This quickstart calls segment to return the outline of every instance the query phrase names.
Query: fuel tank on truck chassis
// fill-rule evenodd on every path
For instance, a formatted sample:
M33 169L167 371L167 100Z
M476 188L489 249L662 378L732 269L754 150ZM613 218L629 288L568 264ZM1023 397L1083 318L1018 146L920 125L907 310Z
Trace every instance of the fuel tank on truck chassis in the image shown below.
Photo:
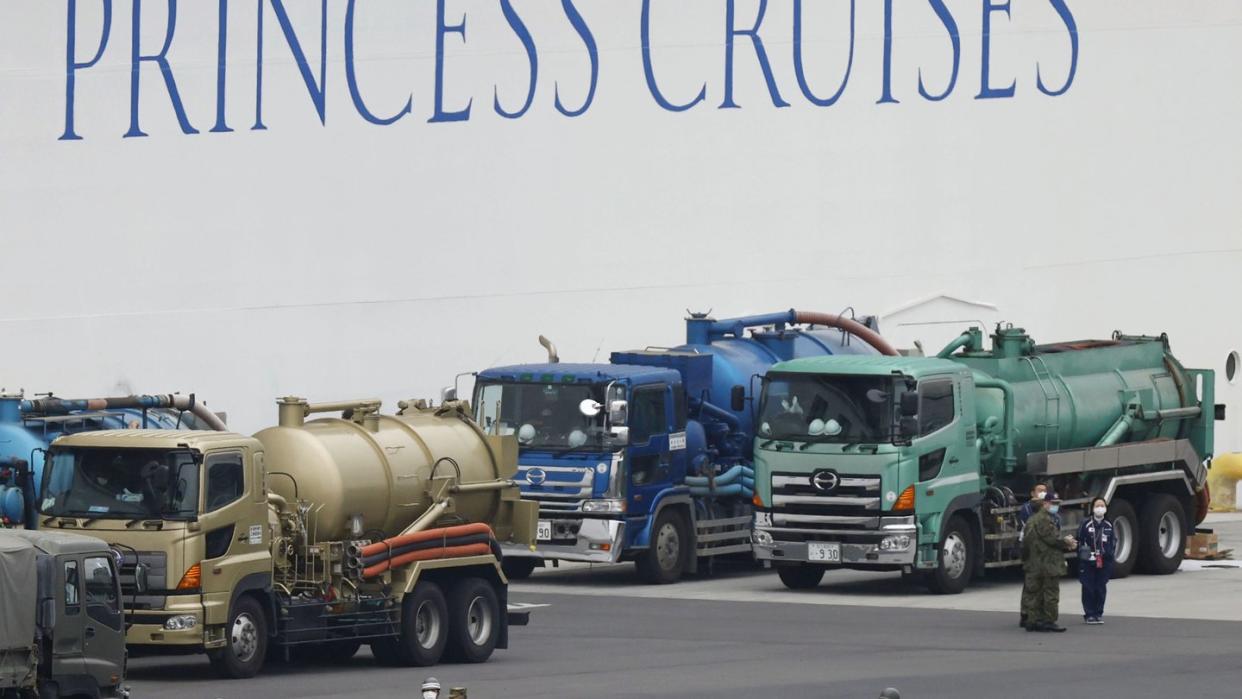
M1212 454L1211 414L1199 414L1203 371L1187 370L1170 352L1167 337L1129 336L1117 333L1110 340L1090 340L1037 345L1022 328L997 327L990 351L982 348L982 332L972 328L938 355L969 367L975 373L977 421L980 429L982 468L998 476L1026 470L1031 454L1081 449L1157 439L1190 439L1201 456ZM1012 426L1007 428L1005 389L1012 392ZM1004 431L1011 435L1012 449L1005 445ZM1007 387L988 390L991 381Z
M485 434L465 413L461 403L452 403L433 409L407 405L396 415L379 415L380 401L313 405L314 412L332 412L336 406L349 417L324 417L306 421L312 407L302 398L283 398L279 403L279 424L254 434L264 448L269 490L291 503L302 501L312 505L307 522L312 541L336 541L359 537L368 532L394 536L424 514L433 503L426 494L432 477L452 476L461 484L501 481L512 478L516 471L516 440ZM453 499L455 517L463 521L489 523L499 539L507 539L512 530L514 502L496 489L458 492Z

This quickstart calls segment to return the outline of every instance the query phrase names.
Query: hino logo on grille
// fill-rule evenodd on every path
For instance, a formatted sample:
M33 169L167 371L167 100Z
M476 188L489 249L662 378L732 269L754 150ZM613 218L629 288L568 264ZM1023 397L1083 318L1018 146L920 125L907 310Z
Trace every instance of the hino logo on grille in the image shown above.
M546 481L547 477L546 471L540 468L531 468L526 471L527 482L532 485L541 485Z
M836 472L829 470L821 470L814 473L810 479L811 485L821 492L828 492L833 490L839 485L840 479Z

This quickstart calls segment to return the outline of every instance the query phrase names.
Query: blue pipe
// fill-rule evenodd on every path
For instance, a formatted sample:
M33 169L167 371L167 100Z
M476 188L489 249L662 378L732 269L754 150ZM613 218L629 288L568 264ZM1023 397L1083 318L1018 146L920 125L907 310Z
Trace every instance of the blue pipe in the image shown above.
M754 474L753 469L742 464L738 464L724 472L715 476L714 480L717 486L728 485L740 477L753 479ZM693 486L707 486L712 479L706 476L689 476L685 478L685 484Z
M722 488L718 488L713 491L706 488L696 487L692 487L690 491L692 495L705 496L734 496L753 497L753 487L748 489L742 484L733 484Z
M795 310L791 310L719 320L714 320L707 318L687 318L687 344L705 345L728 334L742 339L746 328L771 325L791 324L795 322Z
M706 401L699 401L699 408L700 412L726 424L730 429L736 431L740 429L740 422L737 416L733 413Z

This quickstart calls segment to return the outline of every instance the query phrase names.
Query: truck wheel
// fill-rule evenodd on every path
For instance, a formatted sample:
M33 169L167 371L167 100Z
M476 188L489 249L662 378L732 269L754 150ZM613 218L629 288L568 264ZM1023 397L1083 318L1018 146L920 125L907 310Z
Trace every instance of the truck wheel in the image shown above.
M243 596L238 599L225 628L225 647L207 652L214 671L223 677L234 679L244 679L254 677L263 666L269 640L266 618L257 600L249 596Z
M513 580L521 580L529 578L537 566L538 560L530 557L505 557L502 562L502 570L507 578Z
M469 577L457 584L451 593L449 604L449 639L445 657L456 662L477 663L485 662L492 654L497 644L501 628L499 597L491 584L481 578Z
M413 591L403 599L401 629L396 645L396 657L398 664L406 666L430 666L439 662L444 651L448 638L449 619L446 600L441 589L435 582L424 580L417 583Z
M652 529L650 547L636 558L637 571L640 578L648 584L667 584L676 582L682 575L686 554L690 544L682 517L675 512L666 509L658 517Z
M929 590L937 594L959 594L967 587L973 574L976 556L972 532L964 518L955 515L949 519L940 547L939 566L926 577Z
M1138 546L1141 542L1137 520L1133 507L1124 499L1114 498L1108 509L1107 517L1113 523L1115 540L1115 550L1114 567L1111 577L1115 579L1125 578L1133 571L1138 555Z
M1139 521L1140 543L1138 550L1138 565L1144 573L1159 575L1171 574L1179 568L1183 558L1186 538L1186 517L1182 507L1175 497L1162 493L1153 495L1143 504Z
M781 581L788 589L795 590L811 589L817 587L825 574L825 568L821 566L808 564L802 564L791 566L779 566L776 570Z

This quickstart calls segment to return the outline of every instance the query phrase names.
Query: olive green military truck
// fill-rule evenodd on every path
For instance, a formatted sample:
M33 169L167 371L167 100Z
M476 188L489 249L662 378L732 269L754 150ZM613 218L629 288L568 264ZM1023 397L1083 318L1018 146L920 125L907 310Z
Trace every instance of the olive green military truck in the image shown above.
M486 435L470 420L468 406L453 401L437 408L404 404L398 415L380 415L378 399L313 405L298 397L279 400L279 424L250 437L228 432L124 430L77 434L56 439L47 456L40 509L42 529L89 531L126 552L121 570L130 649L204 650L219 674L239 679L256 675L269 653L287 656L301 649L320 658L346 659L367 643L381 664L432 665L444 658L480 663L508 643L507 581L500 568L499 542L532 544L535 531L536 505L521 499L514 481L517 450L514 438ZM313 413L340 413L340 417L306 420Z
M4 530L0 532L0 697L56 697L60 696L113 697L128 696L123 683L126 664L126 651L115 553L99 538L69 533L17 530Z

